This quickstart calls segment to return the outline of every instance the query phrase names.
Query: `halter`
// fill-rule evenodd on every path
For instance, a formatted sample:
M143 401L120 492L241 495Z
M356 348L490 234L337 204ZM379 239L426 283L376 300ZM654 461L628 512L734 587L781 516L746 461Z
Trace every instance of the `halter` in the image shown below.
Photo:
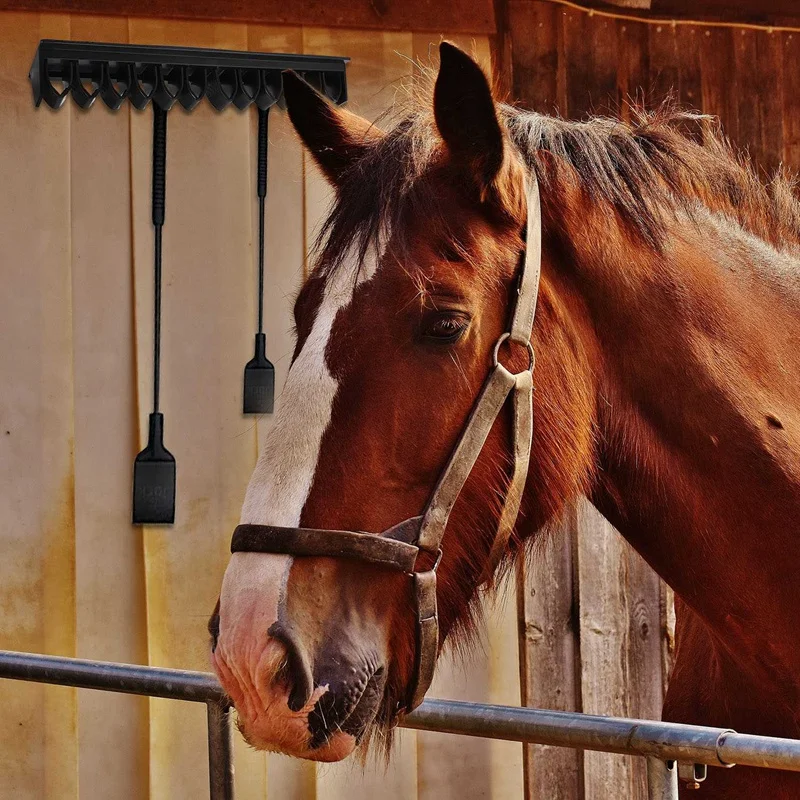
M416 643L415 666L405 702L398 710L411 711L421 703L432 681L440 647L436 586L436 571L442 556L442 542L450 513L483 448L486 440L509 395L513 391L514 456L511 480L502 508L487 567L480 580L488 579L502 558L517 518L528 471L532 441L532 408L534 351L530 341L538 293L541 268L541 219L539 189L535 176L531 175L527 190L527 214L526 243L519 274L516 301L510 327L498 340L493 350L493 365L461 433L460 438L445 467L422 515L410 518L379 534L351 531L284 527L244 524L234 530L230 552L251 552L351 559L369 563L408 574L412 580L416 617ZM525 347L529 357L528 367L520 373L511 373L499 360L499 350L506 340ZM417 572L416 561L421 552L434 557L433 566Z

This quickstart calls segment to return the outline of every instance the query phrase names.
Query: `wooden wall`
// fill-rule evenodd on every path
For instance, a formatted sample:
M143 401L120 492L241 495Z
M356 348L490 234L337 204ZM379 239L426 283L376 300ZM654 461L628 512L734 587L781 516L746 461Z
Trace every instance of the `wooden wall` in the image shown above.
M678 23L647 23L609 17L539 0L506 0L503 40L512 82L511 95L525 106L550 114L555 110L565 117L579 119L590 113L607 113L619 110L625 98L642 92L649 103L656 103L672 90L681 104L721 117L727 135L742 147L747 147L762 169L772 170L782 161L794 167L800 167L800 18L796 31Z
M216 598L247 481L271 419L241 416L241 370L251 354L255 309L255 114L200 106L190 115L177 108L169 114L163 305L162 395L166 443L177 458L178 503L175 526L136 528L129 524L133 456L144 443L151 391L152 227L150 221L151 113L97 106L85 113L69 102L60 110L34 109L27 74L41 37L350 55L349 82L352 109L373 118L390 106L400 85L443 35L310 27L0 12L0 271L3 287L0 299L0 548L0 648L208 670L206 622ZM205 710L193 704L0 681L0 800L144 800L178 800L207 797ZM236 738L236 781L239 800L360 800L436 800L520 796L523 788L520 745L403 730L388 770L382 762L319 765L254 752ZM304 274L305 251L330 196L323 180L303 152L284 112L272 114L267 227L266 331L280 386L292 351L290 306ZM492 614L484 648L467 665L445 657L435 681L435 694L486 702L520 704L514 594ZM488 38L458 40L489 65Z
M580 120L593 113L626 115L625 98L637 97L654 106L671 92L681 105L719 116L727 135L739 146L748 149L764 175L783 162L797 171L800 160L800 31L769 31L744 28L638 22L591 13L540 0L509 0L501 4L497 56L510 96L525 107ZM673 610L669 591L612 528L584 501L571 510L558 537L545 544L532 564L519 569L520 646L523 699L529 705L615 715L658 717L669 674ZM525 755L527 797L572 800L612 797L646 799L644 765L637 759L530 746Z

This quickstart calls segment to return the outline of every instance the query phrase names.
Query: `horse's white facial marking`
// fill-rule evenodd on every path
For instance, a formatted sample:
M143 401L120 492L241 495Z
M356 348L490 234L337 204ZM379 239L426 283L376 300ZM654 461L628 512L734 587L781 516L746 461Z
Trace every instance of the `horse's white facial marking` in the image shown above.
M323 436L330 422L337 385L325 361L325 352L337 313L349 305L358 286L371 279L376 272L378 259L374 257L364 259L359 270L356 262L342 264L328 282L311 331L289 372L275 420L248 486L241 514L241 523L297 527L313 483ZM293 559L285 555L244 552L233 554L225 573L220 597L219 636L213 658L218 674L227 676L227 690L239 696L256 717L269 716L270 698L259 694L259 687L270 686L284 652L281 646L274 646L267 633L271 625L279 619L285 604L286 585ZM308 733L304 723L299 728L304 738Z
M279 403L273 427L265 440L264 447L248 486L241 514L241 523L297 527L306 501L311 490L323 436L330 423L337 382L330 373L324 357L336 314L351 303L355 289L373 277L380 259L370 251L359 268L355 261L342 264L329 280L310 334L289 372Z

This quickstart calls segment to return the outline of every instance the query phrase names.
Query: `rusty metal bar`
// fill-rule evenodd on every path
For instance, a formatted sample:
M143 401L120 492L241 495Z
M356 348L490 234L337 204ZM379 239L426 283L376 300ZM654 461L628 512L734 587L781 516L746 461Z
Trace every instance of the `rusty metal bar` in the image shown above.
M231 719L232 712L230 706L225 706L213 701L207 702L209 766L210 800L234 800L234 779L233 740Z
M0 650L0 677L83 688L199 702L213 702L225 704L228 700L214 675L201 672L60 657Z
M656 800L673 800L675 777L664 762L677 761L722 766L737 764L759 767L800 771L800 740L749 735L722 729L654 721L595 716L586 714L469 703L430 699L400 722L404 727L465 735L644 756L648 758L649 781ZM90 661L0 650L0 677L206 703L208 708L210 773L212 800L233 800L233 774L229 702L212 674L153 667Z
M652 756L662 760L677 760L717 766L744 765L796 771L800 771L800 740L747 735L724 729L655 721L605 717L578 713L469 703L432 699L427 700L401 723L404 727L465 735L643 756Z
M208 673L49 656L0 650L0 677L89 689L150 696L194 702L203 702L207 704L210 800L234 800L231 711L230 704L215 677Z

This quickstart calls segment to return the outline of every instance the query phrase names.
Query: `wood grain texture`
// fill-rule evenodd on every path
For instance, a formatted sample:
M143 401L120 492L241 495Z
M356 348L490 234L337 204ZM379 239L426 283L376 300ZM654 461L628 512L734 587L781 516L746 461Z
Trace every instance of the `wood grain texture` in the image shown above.
M759 116L760 139L755 154L759 167L769 174L773 173L783 159L783 118L784 112L783 97L783 84L785 72L795 72L799 69L797 62L784 62L783 33L760 31L756 33L756 53L755 78L761 88L757 95L757 108Z
M702 87L700 58L701 42L704 37L701 28L694 26L678 26L675 31L676 46L679 74L678 94L677 98L680 105L684 108L694 110L700 110L702 102Z
M783 158L785 164L796 170L800 169L800 71L797 67L800 62L800 34L794 33L786 33L783 37L784 54L783 59L784 66L783 87Z
M722 124L724 133L733 140L739 141L739 111L737 99L738 88L735 80L725 80L723 76L735 76L734 38L737 31L721 28L705 28L700 41L701 92L701 107L704 112L717 116Z
M585 501L581 501L578 510L577 538L582 710L588 713L628 716L631 687L629 680L629 641L630 617L628 603L628 584L625 573L626 560L625 545L610 525ZM613 793L638 800L643 797L637 790L634 761L629 757L588 752L584 754L586 794L587 800L602 800Z
M645 103L649 95L649 51L647 25L625 21L618 24L619 52L618 84L622 118L626 121L630 121L630 103Z
M769 24L780 17L796 18L799 16L797 3L793 0L699 0L652 0L650 10L653 15L681 16L694 18L700 17L728 22L749 22Z
M70 22L66 16L5 15L0 30L0 73L4 78L0 96L0 171L5 185L0 200L0 233L4 290L0 299L0 331L6 346L0 349L0 373L4 385L0 398L0 504L3 521L0 590L3 618L0 644L2 648L75 656L75 516L74 399L76 389L73 362L72 270L70 196L71 112L42 114L33 107L27 76L31 55L41 37L69 38ZM0 795L23 800L50 797L78 800L77 691L69 688L1 681L0 690L5 732L0 760Z
M509 25L513 46L512 97L524 107L548 114L555 114L565 111L566 98L559 95L559 66L565 62L559 55L559 44L563 36L561 22L564 11L554 4L543 2L529 2L525 0L508 0Z
M747 0L738 3L733 0L641 0L571 0L569 1L588 10L596 10L617 16L623 14L627 17L657 22L674 20L719 22L734 25L738 23L768 26L800 27L800 12L795 0Z
M146 607L141 532L130 520L131 462L139 441L132 423L137 414L133 349L134 315L131 273L130 112L127 103L117 114L101 107L88 114L73 109L70 141L72 277L75 396L76 650L79 657L144 664L147 659ZM96 692L80 692L78 699L80 797L92 800L118 795L145 797L148 792L148 703L145 698ZM79 40L125 42L129 34L126 19L82 17L72 19L70 35Z
M592 21L585 13L568 8L560 17L563 33L566 94L565 116L577 120L585 119L591 112L594 84L592 42Z
M573 711L581 709L579 647L575 600L577 595L573 563L573 547L577 521L576 509L571 507L559 527L536 543L528 558L519 560L517 586L520 646L520 679L523 705L559 710ZM524 751L525 795L528 800L580 800L583 796L583 767L584 755L581 751L537 745L526 745Z
M761 31L741 30L734 33L734 60L738 90L737 94L738 138L740 144L747 147L763 177L774 170L783 158L784 114L798 114L797 98L793 107L784 108L783 80L784 68L783 34ZM791 72L797 68L789 61L786 71Z
M648 25L649 43L649 105L655 106L669 97L677 98L680 90L680 62L676 26L667 24L663 25Z
M0 0L0 11L17 10L43 12L79 13L102 16L112 15L168 19L173 18L212 21L227 21L279 25L295 25L404 31L447 31L456 33L493 34L496 29L492 0L459 0L442 4L419 0L373 0L339 0L333 3L324 3L317 0L298 0L288 3L277 0L148 0L142 3L135 0Z

